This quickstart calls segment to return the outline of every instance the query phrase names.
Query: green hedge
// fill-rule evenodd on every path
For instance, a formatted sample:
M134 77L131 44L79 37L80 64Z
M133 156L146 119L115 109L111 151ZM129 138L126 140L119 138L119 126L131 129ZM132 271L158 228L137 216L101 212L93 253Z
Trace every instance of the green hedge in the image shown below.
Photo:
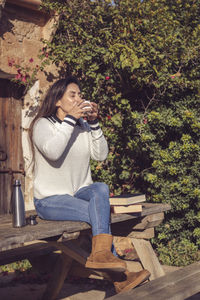
M108 139L110 150L108 158L105 162L91 162L94 180L101 180L109 184L111 192L115 194L130 192L139 192L146 193L149 202L166 202L172 205L172 211L166 214L165 223L159 227L154 243L163 263L178 265L184 265L198 259L198 248L200 244L200 192L199 181L200 159L199 155L200 143L199 99L200 95L200 29L199 18L200 12L198 1L192 0L143 0L93 1L75 0L67 2L63 1L42 1L46 8L56 11L60 16L59 26L53 39L50 43L46 41L41 56L42 60L48 52L48 59L60 66L60 74L73 74L80 78L86 99L95 101L99 104L100 118L104 132Z

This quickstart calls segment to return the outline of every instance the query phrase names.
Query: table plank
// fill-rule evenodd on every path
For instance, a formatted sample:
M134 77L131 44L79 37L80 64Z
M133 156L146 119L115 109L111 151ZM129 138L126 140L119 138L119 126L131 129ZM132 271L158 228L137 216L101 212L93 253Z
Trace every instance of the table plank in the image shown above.
M44 239L61 235L65 232L70 233L91 229L90 225L84 222L66 221L51 221L43 220L37 217L38 224L34 226L28 225L21 228L12 228L12 219L11 215L4 215L0 217L0 248L7 247L11 245L16 245L20 243L28 242L41 239ZM164 204L144 203L144 207L142 213L132 214L111 214L111 222L114 223L122 222L126 220L134 219L149 215L166 211L171 209L170 204ZM35 214L35 211L30 211L25 213L29 216L32 214Z

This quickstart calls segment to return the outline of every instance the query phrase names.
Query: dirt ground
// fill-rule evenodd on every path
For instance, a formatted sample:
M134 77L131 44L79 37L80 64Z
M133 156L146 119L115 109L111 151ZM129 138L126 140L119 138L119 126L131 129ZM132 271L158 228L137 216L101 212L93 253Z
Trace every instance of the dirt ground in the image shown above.
M98 284L95 279L94 282L86 281L79 280L79 281L72 283L65 282L61 291L57 299L74 300L102 300L115 294L114 290L112 286L108 284L107 286ZM10 284L4 287L0 287L0 299L3 300L40 300L44 291L46 286L45 284L27 283L23 283L17 282L19 283Z
M115 292L112 284L105 280L93 279L72 278L67 280L66 280L60 293L57 299L70 300L102 300L112 296ZM13 272L8 274L1 274L0 279L0 300L40 300L47 284L43 283L39 284L34 276L30 277L22 276L17 276ZM163 266L165 273L173 271L177 269L176 267ZM200 299L200 298L192 298L194 300Z
M57 299L74 300L102 300L115 294L114 288L109 282L102 280L77 278L70 281L66 280L60 293ZM46 284L39 283L31 282L31 279L16 280L14 274L9 274L0 278L0 300L39 300L41 299L46 286Z

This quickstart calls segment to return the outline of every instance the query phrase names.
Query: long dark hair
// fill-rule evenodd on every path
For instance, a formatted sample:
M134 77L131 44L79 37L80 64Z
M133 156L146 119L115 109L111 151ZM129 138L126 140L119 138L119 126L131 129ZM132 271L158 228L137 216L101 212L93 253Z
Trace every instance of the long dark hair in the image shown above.
M61 79L57 81L49 88L43 101L35 117L32 121L29 128L29 135L31 146L32 154L32 158L31 165L33 161L34 162L35 155L33 141L33 131L34 125L37 120L42 117L49 117L56 114L57 110L57 106L56 105L58 101L62 98L69 84L73 83L77 84L80 89L80 85L79 82L77 78L72 76L69 76L69 77Z

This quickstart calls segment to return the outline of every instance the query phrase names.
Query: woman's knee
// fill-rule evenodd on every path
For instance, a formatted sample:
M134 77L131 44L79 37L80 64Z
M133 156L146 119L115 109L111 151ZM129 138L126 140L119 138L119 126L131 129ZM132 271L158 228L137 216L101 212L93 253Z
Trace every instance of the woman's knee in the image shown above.
M95 188L96 190L99 194L107 196L109 199L109 189L108 185L102 182L97 182L93 185L95 185Z

